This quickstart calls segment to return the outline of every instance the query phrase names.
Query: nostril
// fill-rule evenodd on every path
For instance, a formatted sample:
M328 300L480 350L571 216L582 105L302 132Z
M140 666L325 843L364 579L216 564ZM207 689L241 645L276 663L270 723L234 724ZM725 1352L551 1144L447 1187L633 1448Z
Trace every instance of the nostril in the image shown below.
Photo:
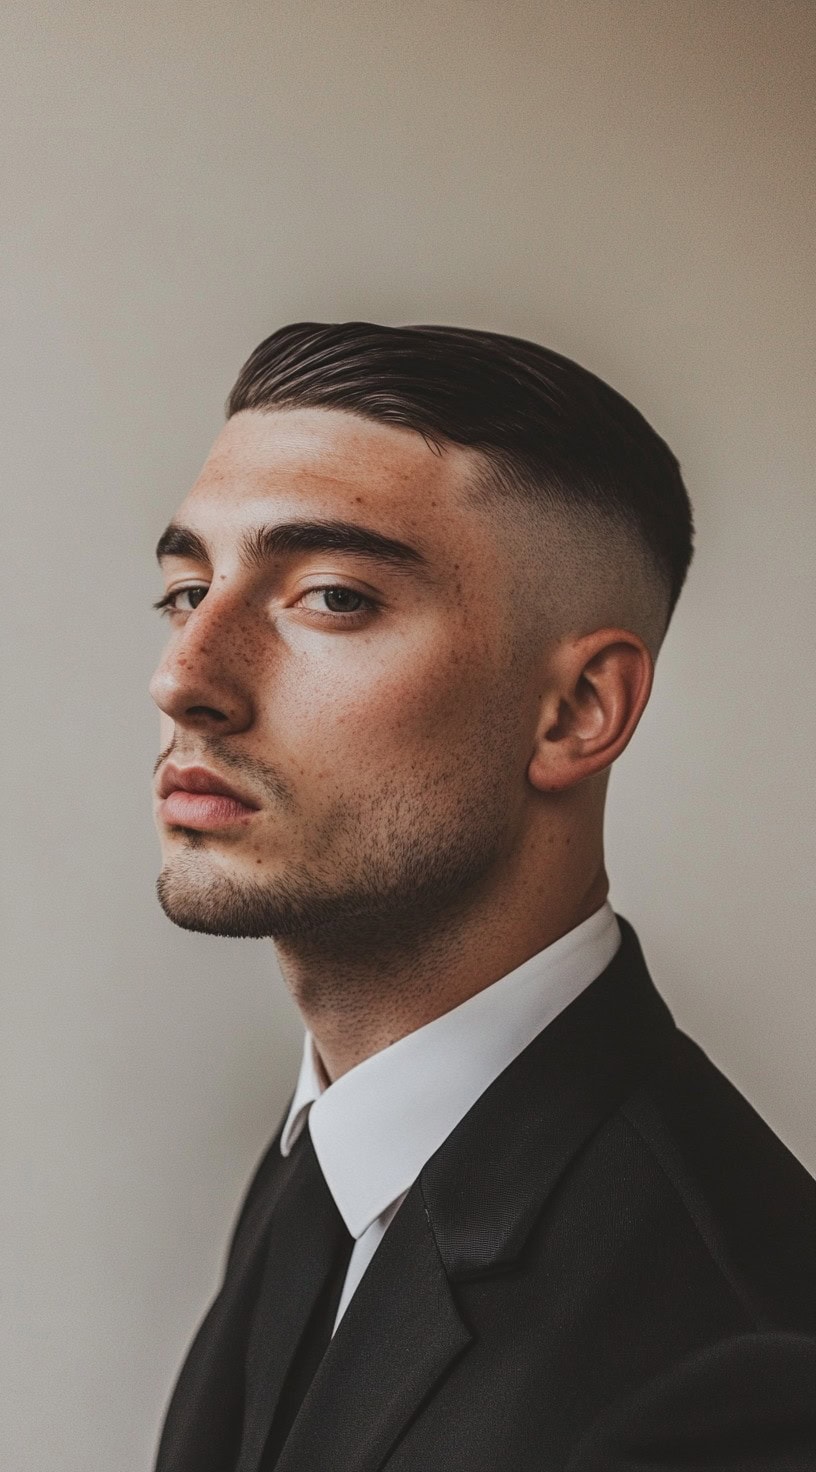
M188 708L187 712L188 716L202 716L208 719L215 719L219 721L228 721L229 717L223 712L211 707L203 706L193 706Z

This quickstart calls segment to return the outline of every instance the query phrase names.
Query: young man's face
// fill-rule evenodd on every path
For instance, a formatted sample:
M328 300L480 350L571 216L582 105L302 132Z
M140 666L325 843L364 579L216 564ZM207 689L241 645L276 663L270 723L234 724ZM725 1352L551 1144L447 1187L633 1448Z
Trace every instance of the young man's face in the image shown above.
M173 523L196 534L187 550L177 537L163 561L166 593L175 595L167 646L150 688L163 714L155 810L164 859L159 894L169 918L189 928L234 935L392 940L475 894L511 850L521 817L534 710L514 645L513 559L490 517L467 503L471 452L451 445L438 454L418 434L329 409L240 412L227 423ZM243 798L246 805L171 790L202 766ZM387 541L380 550L364 546L369 533ZM351 528L363 534L356 549L348 543Z

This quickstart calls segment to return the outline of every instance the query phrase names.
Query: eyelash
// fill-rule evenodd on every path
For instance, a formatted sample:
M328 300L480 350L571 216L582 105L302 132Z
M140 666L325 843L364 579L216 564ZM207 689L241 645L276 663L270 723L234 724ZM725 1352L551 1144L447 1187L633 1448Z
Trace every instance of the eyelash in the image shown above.
M195 610L179 610L175 608L174 601L180 594L198 591L203 588L206 593L206 585L192 585L175 589L167 593L160 599L153 603L152 607L160 612L162 616L170 615L181 612L189 612Z
M362 616L366 616L375 611L378 605L374 600L345 585L337 584L326 584L305 590L301 597L305 597L310 594L339 591L351 594L355 598L360 600L363 606L346 613L327 610L321 616L333 622L339 622L353 625ZM163 616L172 617L177 614L189 613L196 610L183 610L175 608L174 601L179 595L203 590L206 597L207 585L190 585L185 587L175 589L166 594L152 605Z

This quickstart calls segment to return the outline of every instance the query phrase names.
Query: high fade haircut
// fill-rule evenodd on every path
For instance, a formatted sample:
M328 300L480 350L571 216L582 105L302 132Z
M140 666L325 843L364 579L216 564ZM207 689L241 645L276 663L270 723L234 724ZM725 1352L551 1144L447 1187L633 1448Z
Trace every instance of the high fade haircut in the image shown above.
M661 604L652 639L656 649L665 635L693 556L694 527L691 504L675 454L628 399L581 365L537 343L498 333L441 325L390 326L355 321L339 323L295 323L282 327L261 342L244 365L225 405L228 418L244 410L329 407L418 432L438 451L449 441L478 451L486 472L475 483L476 498L528 509L566 512L599 535L632 543ZM632 566L619 558L619 577L625 582Z

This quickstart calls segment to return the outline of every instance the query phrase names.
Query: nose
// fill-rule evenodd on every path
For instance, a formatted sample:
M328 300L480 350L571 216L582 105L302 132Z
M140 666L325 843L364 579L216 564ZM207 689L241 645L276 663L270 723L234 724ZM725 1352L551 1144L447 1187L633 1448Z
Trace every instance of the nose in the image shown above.
M239 662L236 658L241 639L231 601L221 600L211 591L179 628L173 630L165 652L149 683L149 692L159 709L177 725L226 733L247 729L253 718L252 694L247 685L247 673L252 663L245 658L240 661L244 678L239 678L236 672Z

